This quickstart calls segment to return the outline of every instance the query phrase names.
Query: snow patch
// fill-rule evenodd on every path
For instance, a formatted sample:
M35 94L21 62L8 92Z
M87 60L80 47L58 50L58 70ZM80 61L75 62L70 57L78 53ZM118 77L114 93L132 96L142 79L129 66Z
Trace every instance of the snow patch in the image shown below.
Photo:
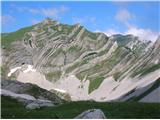
M55 90L62 93L66 93L66 91L61 89L54 88L54 90Z
M31 71L32 72L36 72L36 70L35 68L34 70L32 65L28 65L28 68L22 72L26 73Z
M30 72L36 72L36 70L35 68L34 70L32 65L27 65L27 69L23 70L24 74L25 73L32 71ZM15 72L19 69L21 69L25 66L19 66L21 67L16 67L10 70L10 71L7 76L9 77Z
M15 72L19 69L21 69L21 67L18 67L11 69L7 76L9 77Z

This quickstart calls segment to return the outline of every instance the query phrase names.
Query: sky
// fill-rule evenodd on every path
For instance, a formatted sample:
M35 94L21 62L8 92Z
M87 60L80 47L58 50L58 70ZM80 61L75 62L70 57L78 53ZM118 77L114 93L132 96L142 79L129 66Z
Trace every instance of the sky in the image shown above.
M142 1L141 2L135 1L130 2L106 1L83 2L79 2L67 1L69 2L61 1L49 1L47 2L43 1L39 2L29 1L2 1L1 6L1 26L2 24L1 31L4 32L12 32L24 27L32 25L42 21L47 17L49 17L62 23L68 24L72 25L73 24L79 23L86 28L91 31L96 32L103 32L109 36L113 34L132 34L138 36L142 39L155 41L160 32L160 2Z

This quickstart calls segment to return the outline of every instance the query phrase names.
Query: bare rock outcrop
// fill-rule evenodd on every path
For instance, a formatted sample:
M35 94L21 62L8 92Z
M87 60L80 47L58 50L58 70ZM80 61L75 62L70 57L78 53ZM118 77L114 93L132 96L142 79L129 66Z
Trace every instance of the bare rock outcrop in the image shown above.
M18 100L19 101L25 104L26 108L31 109L36 109L36 108L52 106L58 105L64 103L65 101L60 98L53 93L52 93L48 91L38 87L38 86L30 84L31 83L22 83L17 81L9 80L2 80L1 83L1 95L4 96L8 96Z
M83 112L79 115L76 117L74 118L77 119L106 119L106 117L102 111L103 110L97 109L89 109L91 110L87 110Z

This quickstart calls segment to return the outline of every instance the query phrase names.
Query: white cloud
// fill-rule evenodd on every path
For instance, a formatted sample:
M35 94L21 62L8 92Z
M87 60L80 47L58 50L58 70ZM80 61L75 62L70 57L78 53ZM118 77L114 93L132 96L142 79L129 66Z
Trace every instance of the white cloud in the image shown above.
M127 26L129 26L128 20L129 22L129 20L134 18L134 15L131 13L126 9L121 9L116 13L115 18L116 20L126 25Z
M49 9L44 8L42 9L40 9L39 13L40 13L47 17L57 17L59 12L61 12L56 8L47 8Z
M120 34L120 32L114 29L107 29L105 32L106 35L110 36L114 34Z
M32 8L22 7L16 8L19 10L17 11L24 12L29 12L33 14L39 14L46 17L55 17L55 18L59 17L59 15L64 13L68 11L69 9L70 8L63 6L59 6L61 7L56 8L58 7L46 8Z
M141 40L150 40L154 42L155 42L158 37L158 36L160 33L156 32L153 31L149 29L144 29L135 27L131 27L123 34L132 34L139 37Z
M144 29L140 28L133 26L135 27L129 27L125 32L121 32L114 29L110 29L112 28L106 30L106 31L103 32L108 36L110 36L116 34L123 34L124 35L131 34L135 36L137 36L141 39L140 40L144 41L148 41L149 40L153 42L155 42L160 34L160 33L156 32L153 31L149 29ZM98 30L97 30L96 32L102 32Z
M135 18L135 15L130 12L126 9L121 9L116 13L115 18L116 20L124 24L125 27L126 25L127 29L125 32L121 32L114 29L107 29L104 33L110 36L110 35L117 34L131 34L135 36L137 36L141 39L139 40L150 40L154 42L155 42L157 38L160 33L152 31L153 30L147 29L139 28L134 25L130 24L129 20L130 22L130 20Z
M9 23L14 22L14 20L15 20L13 16L9 15L2 15L1 17L1 21L2 25L7 25Z
M124 34L114 29L110 28L104 31L98 30L93 31L96 32L101 32L107 35L107 36L111 36L115 34Z

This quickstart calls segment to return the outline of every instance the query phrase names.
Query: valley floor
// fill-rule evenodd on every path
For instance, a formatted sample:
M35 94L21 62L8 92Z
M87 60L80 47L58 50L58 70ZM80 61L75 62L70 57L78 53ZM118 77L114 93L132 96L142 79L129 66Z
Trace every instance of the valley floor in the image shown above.
M77 116L79 114L88 109L97 108L95 109L100 109L103 111L107 118L132 118L160 118L160 104L158 103L147 103L129 102L111 102L113 103L105 102L101 102L85 101L81 101L65 103L65 104L54 107L49 107L33 110L28 110L20 103L16 101L16 100L9 97L6 97L2 96L1 99L1 117L4 118L73 118Z

